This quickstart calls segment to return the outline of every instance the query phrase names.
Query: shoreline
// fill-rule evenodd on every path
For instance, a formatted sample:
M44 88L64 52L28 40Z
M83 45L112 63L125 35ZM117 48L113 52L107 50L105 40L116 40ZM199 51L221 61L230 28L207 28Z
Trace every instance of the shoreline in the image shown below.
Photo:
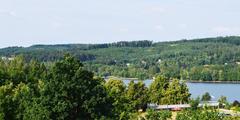
M211 83L224 84L224 83L231 84L240 84L240 81L197 81L189 80L185 82L190 83Z
M179 80L182 81L186 81L188 83L207 83L222 84L240 84L240 80L238 81L222 81L216 80L218 81L208 81L194 80ZM113 78L114 80L114 78L122 80L131 80L142 81L146 81L144 80L138 80L138 78L127 78L119 77L111 76L108 78L107 79L111 78L109 79ZM148 80L154 80L152 79L145 79Z

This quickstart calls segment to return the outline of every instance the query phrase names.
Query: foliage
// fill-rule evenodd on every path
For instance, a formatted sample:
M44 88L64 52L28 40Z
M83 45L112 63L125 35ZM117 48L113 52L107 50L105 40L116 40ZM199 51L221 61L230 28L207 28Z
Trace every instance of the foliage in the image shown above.
M164 101L162 100L164 96L164 94L167 88L168 88L169 82L165 77L161 76L157 76L154 80L150 86L149 91L150 96L149 98L152 103L162 104Z
M126 87L124 83L120 80L111 79L109 80L105 83L105 86L109 96L113 103L113 109L112 114L114 114L115 118L119 118L119 120L122 116L122 120L124 116L127 117L126 112L129 112L129 107L128 100L125 94L126 92Z
M130 104L129 103L129 108L132 112L136 111L140 109L145 110L147 108L148 98L148 90L144 83L142 82L133 83L135 82L133 81L131 81L128 86L127 88L126 95L127 98Z
M67 55L62 61L56 62L52 69L52 74L49 75L49 79L46 83L46 88L42 94L48 94L47 96L43 96L42 104L46 104L51 111L53 111L52 116L53 118L66 119L70 119L83 118L88 119L95 118L99 118L108 114L110 114L111 106L110 102L109 102L107 93L105 89L101 84L101 80L93 78L93 73L90 72L83 69L81 63L72 57ZM55 92L58 91L58 93Z
M204 101L211 101L211 95L207 92L203 94L201 100Z
M12 61L2 62L2 67L6 68L5 72L1 72L5 75L1 76L0 97L0 117L4 119L94 119L98 119L102 118L111 117L112 103L105 88L102 84L103 80L93 78L93 73L83 69L82 63L72 57L73 56L66 55L62 61L56 62L50 69L45 69L44 65L34 62L26 63L23 58L18 58Z
M231 110L240 112L240 107L236 106L234 106L229 109Z
M223 119L226 120L239 120L240 118L239 116L227 116Z
M220 108L224 108L224 107L228 108L229 107L229 103L227 102L227 98L225 96L221 96L218 100Z
M152 84L150 85L149 92L150 96L149 98L151 102L151 103L162 104L181 104L189 102L190 94L185 82L180 82L179 80L175 79L170 82L171 81L167 80L168 79L162 76L157 76L154 80Z
M202 39L186 40L167 42L159 42L155 43L146 40L142 41L127 41L105 44L76 44L54 45L35 45L27 48L19 47L12 47L0 49L0 56L10 58L15 56L22 55L28 61L35 59L41 62L50 63L64 59L63 55L68 52L86 64L85 67L87 70L92 71L99 76L107 76L130 77L142 79L150 79L156 75L154 74L160 74L165 76L168 78L176 78L185 80L206 81L231 81L240 80L240 43L239 45L240 37L234 36L229 37L206 38Z
M166 120L170 118L171 118L172 114L171 111L155 111L151 109L148 109L145 118L146 116L146 120Z
M198 108L198 106L200 102L200 98L198 97L195 99L191 99L190 101L190 105L192 110L197 110Z
M240 107L240 105L239 101L235 100L232 104L232 106L236 107Z
M221 114L214 110L185 110L183 111L178 113L176 117L176 120L223 120L224 118L225 117L221 115Z
M96 75L95 77L93 72L87 70L80 61L71 55L67 54L60 60L49 65L33 60L28 61L22 56L17 57L13 60L0 60L0 119L28 119L26 120L33 119L41 120L50 119L64 119L68 120L87 119L87 120L94 119L106 120L111 119L127 120L132 119L144 119L143 115L137 111L141 109L145 111L148 103L167 104L176 104L187 103L189 102L190 94L185 82L175 79L170 80L169 78L162 76L157 76L153 83L151 84L149 90L142 81L138 82L131 81L127 87L121 80L109 79L111 80L106 81ZM149 110L147 117L150 119L154 119L160 115L162 119L169 118L171 115L169 111L162 111L158 112Z

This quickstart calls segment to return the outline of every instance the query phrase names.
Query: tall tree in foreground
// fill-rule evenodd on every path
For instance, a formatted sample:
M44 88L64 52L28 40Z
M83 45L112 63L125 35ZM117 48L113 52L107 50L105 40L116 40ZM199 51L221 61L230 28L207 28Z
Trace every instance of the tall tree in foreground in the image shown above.
M128 112L129 103L125 95L126 89L126 87L122 80L119 80L112 79L108 80L105 84L105 86L107 90L108 94L110 97L110 98L113 102L113 108L114 106L113 112L112 112L115 118L119 117L119 119L121 115L125 114L125 112Z
M153 82L150 86L149 94L150 96L149 100L150 98L151 103L162 104L179 104L188 103L189 101L190 95L189 91L185 82L182 82L177 79L173 79L171 82L164 77L162 76L158 76Z
M41 93L41 97L37 100L37 104L45 108L51 112L49 117L52 119L67 119L71 120L78 119L99 119L110 114L111 114L111 104L108 98L107 93L101 82L101 80L93 78L93 73L85 70L81 67L83 66L80 62L69 55L66 55L62 61L56 62L51 70L50 74L48 76L48 80L44 81L45 83L44 87Z
M169 83L169 80L166 80L168 79L162 76L157 76L154 80L150 86L149 91L149 96L150 94L149 98L151 102L151 103L155 103L160 104L164 103L163 99L165 92L168 87Z
M180 90L181 88L180 97L180 101L178 101L182 104L183 103L188 103L190 100L191 95L189 91L188 87L185 81L182 81L180 84Z
M165 99L165 104L179 104L180 101L181 103L181 89L180 85L179 80L174 79L169 85L167 89L165 94L165 98L164 101Z
M133 112L138 110L141 109L146 109L148 101L148 90L144 83L142 82L135 83L132 81L131 81L128 86L126 93L126 96L130 104L129 105L129 109L130 109L132 110L129 110Z

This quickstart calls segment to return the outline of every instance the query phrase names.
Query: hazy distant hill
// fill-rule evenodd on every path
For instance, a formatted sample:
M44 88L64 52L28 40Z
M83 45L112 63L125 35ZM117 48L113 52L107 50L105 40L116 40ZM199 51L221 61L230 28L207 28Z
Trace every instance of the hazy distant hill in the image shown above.
M160 42L154 43L148 40L127 42L127 41L105 44L73 44L51 45L34 45L30 47L12 47L0 49L0 56L5 56L9 57L12 56L23 55L27 60L34 59L45 62L58 60L62 58L64 54L68 53L72 54L84 62L87 69L94 71L99 75L112 75L126 77L137 77L143 79L150 78L156 74L163 74L169 77L175 77L184 79L205 80L240 80L240 69L238 65L240 62L240 37L231 36L229 37L225 37L209 38L189 40L184 40L169 42Z

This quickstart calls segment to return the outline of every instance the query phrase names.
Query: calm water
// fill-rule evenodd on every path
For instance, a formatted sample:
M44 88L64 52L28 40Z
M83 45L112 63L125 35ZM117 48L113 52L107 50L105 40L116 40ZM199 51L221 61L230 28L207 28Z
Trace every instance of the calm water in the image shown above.
M212 98L212 100L218 100L219 97L223 95L224 96L226 96L229 102L234 102L232 101L236 100L240 101L240 84L221 83L187 83L189 90L192 95L191 97L195 98L199 96L203 96L201 95L205 93L205 92L209 92L211 94ZM145 80L144 82L148 87L152 82L152 80ZM127 84L131 81L128 80L124 80L124 83Z

